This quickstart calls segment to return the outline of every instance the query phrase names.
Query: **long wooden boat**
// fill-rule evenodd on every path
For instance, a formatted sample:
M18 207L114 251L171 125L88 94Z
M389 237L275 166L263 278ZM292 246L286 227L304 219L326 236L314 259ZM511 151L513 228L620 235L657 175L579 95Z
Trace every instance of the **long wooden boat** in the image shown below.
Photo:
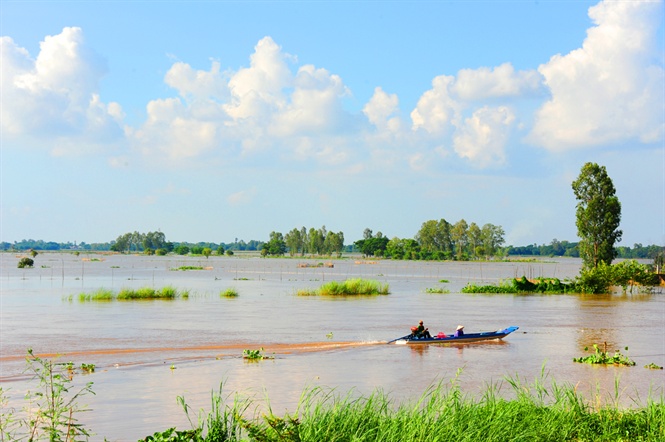
M490 340L501 339L518 329L518 326L511 326L504 329L495 331L476 333L466 333L462 336L456 337L453 335L442 337L434 336L429 338L421 337L413 337L413 335L408 335L388 342L400 345L413 344L425 344L448 343L467 343L485 341Z

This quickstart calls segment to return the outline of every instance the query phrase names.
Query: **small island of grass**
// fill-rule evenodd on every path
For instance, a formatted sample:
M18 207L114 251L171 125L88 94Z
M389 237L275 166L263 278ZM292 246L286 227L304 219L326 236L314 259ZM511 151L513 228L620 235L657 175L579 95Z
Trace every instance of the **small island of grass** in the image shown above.
M348 279L342 282L336 281L331 281L323 285L318 289L304 289L298 290L296 294L300 296L342 296L365 295L385 295L389 294L389 288L388 284L377 282L379 281L356 278L354 279Z

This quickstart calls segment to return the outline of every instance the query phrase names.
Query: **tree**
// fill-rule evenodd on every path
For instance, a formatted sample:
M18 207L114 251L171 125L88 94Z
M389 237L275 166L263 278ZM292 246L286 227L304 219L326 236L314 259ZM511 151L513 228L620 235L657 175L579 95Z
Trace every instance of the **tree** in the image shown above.
M262 246L261 254L262 256L271 255L280 256L285 254L287 247L282 233L274 231L270 233L270 240Z
M621 205L615 193L615 189L612 181L608 175L605 167L594 163L586 163L582 168L579 176L571 185L577 200L576 223L580 240L578 247L585 268L596 268L601 262L610 265L612 261L617 255L614 244L622 239L622 231L618 229L621 218Z
M501 226L496 226L490 223L486 223L481 229L482 245L483 252L488 258L496 255L499 247L503 245L505 241L504 237L505 233Z
M204 247L201 253L208 259L209 257L212 253L212 249L208 247Z
M467 222L463 218L453 226L451 232L451 236L455 246L457 259L461 259L462 258L468 242L468 226Z

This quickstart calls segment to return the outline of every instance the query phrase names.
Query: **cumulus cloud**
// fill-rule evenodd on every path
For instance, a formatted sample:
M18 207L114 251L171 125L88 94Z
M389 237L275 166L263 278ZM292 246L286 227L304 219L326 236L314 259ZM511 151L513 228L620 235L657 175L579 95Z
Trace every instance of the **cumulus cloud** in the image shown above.
M1 73L3 97L1 106L3 117L0 127L7 136L24 139L30 137L49 145L55 154L66 154L84 142L88 146L119 139L123 134L121 126L124 115L118 103L103 103L98 95L99 81L106 72L105 61L86 45L80 28L63 28L62 34L46 37L40 44L40 53L32 60L28 51L20 47L9 37L0 38Z
M226 112L235 119L252 118L259 118L267 116L272 110L284 108L286 101L284 94L284 89L292 86L293 76L287 64L288 55L283 53L278 45L269 37L263 37L256 46L254 54L250 56L250 67L241 69L233 75L229 82L229 86L231 93L231 102L225 105Z
M271 133L281 136L297 134L325 134L338 127L343 112L341 104L341 98L348 95L348 91L339 76L330 74L327 70L315 67L311 65L307 65L300 68L294 82L294 89L290 96L290 101L275 116L272 126Z
M415 109L411 113L411 117L414 129L423 129L431 134L438 135L443 135L457 119L461 109L461 104L456 98L451 91L454 85L455 78L452 76L437 76L432 82L432 88L424 93L419 99Z
M164 82L171 87L177 90L182 97L191 97L195 99L207 99L213 97L216 99L227 99L229 95L227 80L224 75L220 71L220 63L216 61L212 63L210 71L196 70L186 63L180 62L175 63L169 70L165 76Z
M564 55L556 55L539 68L552 97L538 110L533 130L528 139L533 143L555 151L578 147L593 146L629 140L638 140L646 144L663 140L664 125L662 120L664 88L662 64L654 64L654 60L662 60L662 56L654 46L658 23L662 16L662 2L623 2L605 1L588 9L595 26L589 29L582 47Z
M542 77L538 72L532 70L516 72L511 63L505 63L492 69L485 67L477 69L463 69L458 72L453 90L460 100L478 100L487 98L528 96L536 93L541 89Z
M492 108L486 106L474 112L470 118L466 119L454 138L454 150L460 157L469 159L475 165L482 168L492 165L500 165L506 162L505 145L508 138L509 130L515 118L513 112L508 108L504 106Z

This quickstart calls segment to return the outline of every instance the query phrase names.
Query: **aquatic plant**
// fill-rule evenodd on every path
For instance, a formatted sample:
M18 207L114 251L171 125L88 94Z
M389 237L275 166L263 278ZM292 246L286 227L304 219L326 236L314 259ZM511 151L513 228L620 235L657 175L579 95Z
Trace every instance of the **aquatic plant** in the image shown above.
M322 285L319 289L300 289L295 293L299 296L338 296L361 295L384 295L389 294L389 285L373 280L368 280L357 278L352 279L348 279L342 282L336 281L331 281Z
M112 290L101 288L89 293L84 292L79 294L79 301L83 302L90 301L136 300L165 299L174 299L180 296L186 299L189 295L189 291L180 292L174 287L169 285L157 290L150 287L145 287L137 289L123 288L116 294Z
M22 257L19 261L17 265L18 268L32 268L34 264L34 260L30 258L26 257Z
M658 365L654 363L651 363L646 365L645 364L644 368L651 369L656 369L663 370L663 367Z
M425 289L425 293L436 294L447 294L451 292L447 289L440 287L436 287L438 288L427 288Z
M253 350L247 349L243 350L243 358L249 360L257 360L270 359L274 359L274 357L272 356L268 356L263 353L264 352L264 348L262 346L261 348L257 350Z
M172 268L169 270L174 271L180 271L199 270L204 270L204 267L200 266L181 266L177 268Z
M239 295L238 291L234 288L227 288L227 289L221 292L220 293L220 297L233 298L238 297Z
M610 355L607 351L607 344L604 342L604 348L602 351L597 344L593 344L594 352L590 355L577 358L572 358L574 362L593 364L614 365L634 366L635 362L626 356L622 354L616 349L614 355ZM585 347L585 352L589 348ZM629 347L625 347L626 352Z
M558 294L574 292L576 289L575 283L563 283L557 278L549 278L541 277L533 279L527 279L524 275L520 278L516 278L506 281L502 281L497 285L486 285L480 286L473 284L469 284L461 289L462 293L485 293L508 294L539 293L552 294Z

